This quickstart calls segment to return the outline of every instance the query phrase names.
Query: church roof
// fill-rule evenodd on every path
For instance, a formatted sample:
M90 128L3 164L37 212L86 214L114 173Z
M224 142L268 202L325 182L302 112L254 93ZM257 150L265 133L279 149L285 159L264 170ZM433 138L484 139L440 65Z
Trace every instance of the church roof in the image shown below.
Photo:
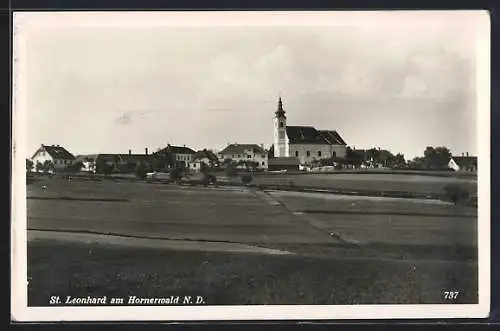
M347 144L344 141L336 131L326 130L317 130L311 126L287 126L286 131L290 144L314 144L343 145Z
M275 113L277 117L284 117L285 115L285 111L283 110L283 106L281 97L280 98L279 96L278 107Z
M331 144L342 145L346 145L345 141L342 138L338 133L337 131L325 130L320 130L319 132L322 137L329 143Z

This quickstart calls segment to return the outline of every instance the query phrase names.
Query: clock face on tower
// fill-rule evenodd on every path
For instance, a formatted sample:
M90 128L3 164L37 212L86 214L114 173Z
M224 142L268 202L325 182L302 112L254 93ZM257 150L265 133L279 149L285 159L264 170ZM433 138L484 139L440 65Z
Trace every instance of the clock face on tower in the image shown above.
M284 139L285 138L285 134L284 131L280 131L279 134L279 139Z

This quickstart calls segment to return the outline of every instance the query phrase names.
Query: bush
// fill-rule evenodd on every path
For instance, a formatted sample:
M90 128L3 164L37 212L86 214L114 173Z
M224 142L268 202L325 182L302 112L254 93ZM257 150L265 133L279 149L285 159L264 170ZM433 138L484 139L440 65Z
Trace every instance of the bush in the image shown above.
M249 174L245 174L241 176L242 183L245 185L251 184L249 183L252 181L253 177Z
M445 193L445 197L450 201L454 203L455 205L459 203L460 201L467 200L470 198L470 194L467 190L460 186L455 184L448 184L450 185L446 185L443 189Z
M135 174L138 178L143 179L145 179L147 176L147 168L143 166L138 166L135 170Z

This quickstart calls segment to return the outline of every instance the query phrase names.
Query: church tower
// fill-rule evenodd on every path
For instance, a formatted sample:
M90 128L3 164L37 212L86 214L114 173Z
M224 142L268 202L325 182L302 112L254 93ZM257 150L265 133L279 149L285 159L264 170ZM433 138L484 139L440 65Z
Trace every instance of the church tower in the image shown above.
M286 117L281 98L281 95L279 98L277 110L275 112L275 116L273 120L274 128L274 157L289 157L289 149L288 138L286 134Z

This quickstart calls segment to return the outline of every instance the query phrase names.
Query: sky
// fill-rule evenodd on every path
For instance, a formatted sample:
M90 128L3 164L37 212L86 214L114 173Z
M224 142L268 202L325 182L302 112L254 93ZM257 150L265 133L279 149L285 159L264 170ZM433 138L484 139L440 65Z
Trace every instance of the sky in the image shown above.
M477 153L477 68L478 36L485 31L478 28L478 18L468 12L401 13L335 13L321 16L281 14L270 15L226 13L189 15L185 13L124 14L62 13L28 13L15 18L14 37L21 50L17 54L14 71L21 72L23 79L15 93L23 96L26 118L26 149L30 155L42 144L60 144L74 154L119 153L153 151L168 144L220 150L230 143L253 143L269 147L273 142L273 117L281 94L289 125L311 125L318 129L337 130L350 147L361 148L381 147L396 153L403 153L407 159L422 155L426 146L447 146L454 154Z

